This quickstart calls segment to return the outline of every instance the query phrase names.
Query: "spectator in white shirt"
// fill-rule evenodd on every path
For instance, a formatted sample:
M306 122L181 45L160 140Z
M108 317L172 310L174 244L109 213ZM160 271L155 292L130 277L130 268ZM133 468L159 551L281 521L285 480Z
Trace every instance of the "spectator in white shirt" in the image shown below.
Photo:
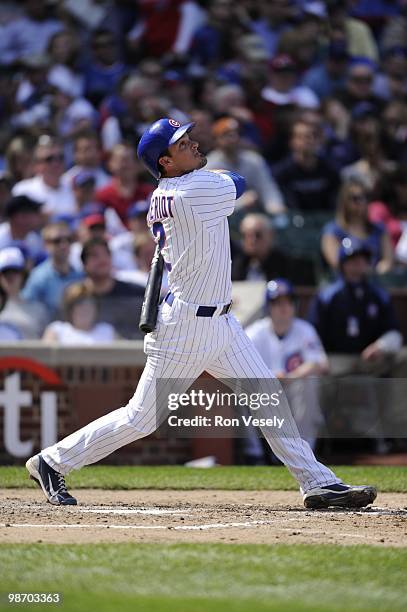
M50 69L48 73L48 77L51 83L53 78L63 77L71 82L73 86L80 96L84 94L84 80L79 68L79 57L81 50L81 43L79 33L66 29L58 32L51 37L49 41L47 51L50 61Z
M72 189L60 181L64 170L64 156L61 144L55 139L49 136L41 136L34 151L35 177L21 181L15 185L12 191L13 195L26 195L38 201L43 203L42 212L48 216L55 215L71 215L75 214L76 207Z
M128 222L129 231L124 232L112 238L110 245L112 256L113 268L117 271L136 270L134 254L134 240L136 236L143 234L148 230L146 218L149 207L149 202L145 200L139 200L132 205L129 209L127 218Z
M319 100L316 94L308 87L298 84L299 74L295 63L289 55L285 54L279 54L274 57L270 64L271 68L268 85L263 89L262 94L263 99L277 106L280 106L292 104L302 108L319 108Z
M68 286L64 293L63 304L66 320L62 321L58 320L51 323L44 332L43 339L45 342L56 343L63 345L82 345L109 344L118 337L114 328L111 324L104 322L97 322L97 309L96 302L90 288L84 283L75 283Z
M155 243L151 233L149 232L145 232L132 237L132 261L133 265L131 269L121 270L119 269L115 274L115 278L126 282L130 282L138 284L144 287L146 286L153 256L155 248Z
M88 129L92 129L96 123L97 118L97 114L95 109L89 101L80 95L80 89L76 84L72 77L59 71L48 76L48 82L53 92L52 103L50 107L51 113L51 120L55 133L66 141L73 137L82 130Z
M80 172L84 170L93 175L95 180L95 185L98 190L110 181L110 175L105 172L101 165L101 149L98 137L96 133L91 131L82 131L75 136L74 143L74 157L75 165L62 175L62 182L67 185L71 186L73 178Z
M21 292L26 276L26 263L23 255L20 249L16 247L8 247L0 250L0 288L5 297L5 302L0 314L0 322L3 327L6 325L17 333L19 339L36 339L40 338L49 319L47 310L41 302L35 301L29 302L22 297Z
M44 244L38 232L41 226L42 218L40 210L42 206L41 203L26 196L14 196L7 203L4 211L6 220L0 224L0 250L10 246L18 247L22 250L26 257L30 266L36 264L44 256Z
M292 411L302 437L314 448L319 428L323 421L318 399L318 376L327 373L329 369L328 359L317 333L313 326L308 322L296 317L295 298L294 289L290 282L282 278L275 278L267 284L265 297L266 317L247 327L246 332L259 352L262 358L274 375L281 380ZM251 430L248 440L246 452L258 459L262 459L262 449L257 438Z
M237 201L237 207L248 207L253 206L259 201L265 211L271 214L281 213L285 210L283 198L279 188L275 182L263 157L257 152L245 149L241 144L238 120L231 117L226 117L214 122L212 129L216 148L207 155L207 168L222 168L236 172L245 177L247 190Z
M396 246L395 253L397 261L407 266L407 222L402 222L401 225L403 228L403 230L399 240Z
M19 17L10 21L3 29L2 36L3 40L2 45L2 53L1 62L7 64L11 64L22 58L27 57L45 52L50 38L58 31L64 29L61 22L49 16L49 8L44 0L23 0L24 9L25 15Z
M107 232L109 236L116 236L127 232L127 229L114 209L110 207L105 207L101 204L95 203L95 195L96 187L94 174L91 171L83 170L74 176L71 182L76 204L76 218L81 219L85 217L96 213L104 215L105 219Z

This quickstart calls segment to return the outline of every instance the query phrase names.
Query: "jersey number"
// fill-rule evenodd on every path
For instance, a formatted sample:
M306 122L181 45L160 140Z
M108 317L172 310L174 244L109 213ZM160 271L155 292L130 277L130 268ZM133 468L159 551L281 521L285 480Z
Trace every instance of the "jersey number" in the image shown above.
M166 237L164 228L162 222L155 222L152 227L152 232L155 237L157 242L159 245L161 250L165 247L166 241ZM170 263L164 260L164 263L167 270L170 271L172 267Z
M156 239L156 241L159 245L161 250L162 249L163 249L165 245L166 241L166 237L164 228L162 222L155 222L152 227L152 232Z

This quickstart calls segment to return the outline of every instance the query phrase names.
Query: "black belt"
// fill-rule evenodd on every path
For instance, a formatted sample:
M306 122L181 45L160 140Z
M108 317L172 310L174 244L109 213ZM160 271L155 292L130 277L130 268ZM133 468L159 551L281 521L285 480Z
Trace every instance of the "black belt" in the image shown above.
M212 317L215 313L218 307L215 306L201 306L203 305L197 307L196 316L201 317ZM232 302L228 303L230 304L225 304L222 309L218 316L221 316L227 314L230 312L232 306ZM170 306L173 304L175 297L170 291L165 298L165 302L167 302Z

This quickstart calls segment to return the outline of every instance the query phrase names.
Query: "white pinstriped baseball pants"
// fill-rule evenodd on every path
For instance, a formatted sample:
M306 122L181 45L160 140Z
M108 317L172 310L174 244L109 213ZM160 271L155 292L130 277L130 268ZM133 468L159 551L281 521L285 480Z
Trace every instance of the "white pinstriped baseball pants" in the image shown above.
M133 396L127 405L107 414L68 436L54 445L43 450L42 455L46 462L58 471L64 474L100 460L124 445L151 434L157 428L157 415L156 380L173 379L178 393L186 391L192 381L205 371L219 379L262 379L262 391L275 392L278 384L234 316L230 314L208 318L195 316L195 310L176 299L171 307L165 303L160 308L157 330L145 337L146 366ZM275 429L263 427L262 432L277 457L285 464L304 492L316 487L340 482L333 472L317 461L309 445L300 437L285 396L281 396L280 405L273 408L272 414L284 420L285 435L276 436Z

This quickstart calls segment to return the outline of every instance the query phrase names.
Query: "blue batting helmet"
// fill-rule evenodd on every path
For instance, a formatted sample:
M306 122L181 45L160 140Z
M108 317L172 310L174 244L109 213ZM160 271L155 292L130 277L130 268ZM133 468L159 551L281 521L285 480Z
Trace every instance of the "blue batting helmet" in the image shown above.
M294 299L295 295L293 285L288 280L281 278L276 278L268 282L266 288L266 293L265 298L267 303L276 299L281 296L288 296Z
M354 237L345 237L342 241L339 249L338 258L339 263L341 264L347 259L353 256L358 255L364 255L367 259L371 260L372 253L369 247L366 242Z
M188 132L194 127L195 123L189 123L181 126L180 122L167 118L163 118L153 123L143 134L138 145L137 154L139 158L154 177L160 179L160 171L158 165L158 161L161 155L165 152L168 147L178 141L184 134Z

